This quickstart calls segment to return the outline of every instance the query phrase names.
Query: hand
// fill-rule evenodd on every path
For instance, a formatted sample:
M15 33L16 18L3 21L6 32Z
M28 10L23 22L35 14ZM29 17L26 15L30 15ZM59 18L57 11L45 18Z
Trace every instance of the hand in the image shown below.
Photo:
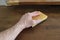
M20 23L24 25L26 29L27 28L28 28L32 26L33 25L33 21L32 17L35 16L39 15L39 13L38 12L40 11L35 11L35 12L30 13L26 13L25 16L24 14L20 20Z

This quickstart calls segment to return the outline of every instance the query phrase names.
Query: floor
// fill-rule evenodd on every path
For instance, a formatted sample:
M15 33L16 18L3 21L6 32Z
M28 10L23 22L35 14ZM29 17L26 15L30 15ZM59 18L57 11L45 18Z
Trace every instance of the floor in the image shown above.
M24 29L18 36L16 39L17 40L60 40L60 6L54 6L52 5L48 6L44 6L40 5L42 6L39 5L35 6L37 5L31 6L33 5L29 6L25 5L27 6L14 6L10 7L0 6L0 31L2 31L6 29L11 27L12 26L17 23L20 18L24 13L29 12L36 11L37 10L42 12L46 14L47 16L48 14L48 19L43 22L39 24L33 28Z

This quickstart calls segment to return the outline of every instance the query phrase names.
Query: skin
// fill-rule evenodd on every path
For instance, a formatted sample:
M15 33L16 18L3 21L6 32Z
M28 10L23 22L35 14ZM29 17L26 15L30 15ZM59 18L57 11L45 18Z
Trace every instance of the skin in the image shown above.
M15 39L17 36L23 29L28 28L33 25L33 23L32 16L36 16L40 14L37 13L37 11L31 13L27 13L24 15L22 17L15 25L8 29L4 31L0 32L0 40L15 40Z

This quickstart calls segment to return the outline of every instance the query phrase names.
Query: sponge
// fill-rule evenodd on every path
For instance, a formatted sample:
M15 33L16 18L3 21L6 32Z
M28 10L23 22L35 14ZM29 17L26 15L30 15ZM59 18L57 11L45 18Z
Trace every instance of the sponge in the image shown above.
M47 19L48 16L39 11L39 13L38 11L39 15L35 16L32 17L33 21L33 23L32 27L36 26L38 24Z

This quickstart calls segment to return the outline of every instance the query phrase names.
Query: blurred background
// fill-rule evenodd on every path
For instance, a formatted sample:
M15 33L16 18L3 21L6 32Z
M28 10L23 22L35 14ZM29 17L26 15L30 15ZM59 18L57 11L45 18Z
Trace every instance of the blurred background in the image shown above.
M6 6L7 5L7 0L0 0L0 32L5 30L11 27L17 23L23 14L28 12L33 12L33 11L40 11L42 12L48 16L48 19L43 22L41 24L38 24L37 26L34 27L34 28L28 28L28 29L25 29L17 36L16 40L60 40L60 0L46 0L46 1L49 1L49 2L47 2L47 4L46 3L44 3L45 5L42 5L43 3L41 4L38 3L39 5L15 5L15 6ZM51 2L55 2L55 3L51 3ZM59 3L57 5L54 4ZM25 3L28 4L28 3ZM57 2L57 1L59 1ZM22 0L21 1L22 1ZM40 0L39 0L40 1ZM49 3L50 2L50 3ZM48 5L47 5L48 4ZM49 5L50 4L50 5Z
M7 5L6 2L8 0L0 0L0 5L5 5L6 6Z

